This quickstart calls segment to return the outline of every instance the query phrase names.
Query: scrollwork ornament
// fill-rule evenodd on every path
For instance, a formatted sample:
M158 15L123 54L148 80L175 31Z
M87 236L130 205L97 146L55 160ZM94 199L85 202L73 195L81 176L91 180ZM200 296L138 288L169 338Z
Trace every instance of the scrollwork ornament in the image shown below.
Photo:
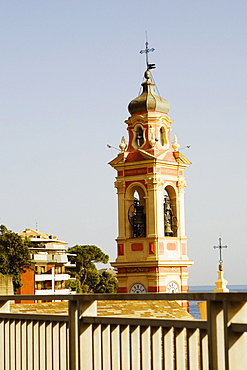
M151 126L149 130L149 142L152 148L154 147L156 143L155 136L155 129Z
M148 189L152 189L156 188L163 189L164 185L164 183L165 183L163 179L158 177L151 177L146 180L146 183L148 187Z
M180 191L183 191L184 189L187 185L187 184L186 180L178 180L177 185Z
M117 189L118 193L126 191L125 190L125 185L126 187L125 182L126 181L120 180L116 180L114 184L116 189Z

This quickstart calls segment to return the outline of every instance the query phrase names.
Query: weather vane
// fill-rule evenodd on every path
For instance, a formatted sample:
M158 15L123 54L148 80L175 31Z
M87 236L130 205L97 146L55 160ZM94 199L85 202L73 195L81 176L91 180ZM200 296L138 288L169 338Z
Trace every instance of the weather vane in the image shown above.
M146 62L147 68L148 70L156 68L155 64L150 64L148 60L148 55L151 51L152 52L156 50L153 48L148 48L149 42L148 44L147 37L147 31L146 34L146 44L145 42L146 47L145 49L140 51L141 54L146 54Z
M219 241L219 245L217 246L212 247L215 249L217 249L218 247L219 251L220 258L219 260L219 264L223 264L222 253L222 248L227 248L227 247L225 244L224 246L221 244L222 240L220 236Z

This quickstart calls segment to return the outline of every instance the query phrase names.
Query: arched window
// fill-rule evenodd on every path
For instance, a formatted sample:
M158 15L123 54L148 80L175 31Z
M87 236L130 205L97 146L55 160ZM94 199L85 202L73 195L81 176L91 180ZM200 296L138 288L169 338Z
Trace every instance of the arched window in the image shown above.
M138 238L145 237L146 235L146 221L145 206L140 198L140 196L137 190L135 190L134 193L134 197L133 202L130 206L128 212L128 217L131 227L131 237L134 238Z
M143 131L142 127L138 126L136 132L136 143L137 147L141 147L144 143L144 140Z
M164 232L165 236L169 236L173 237L177 236L178 223L176 211L176 195L174 190L171 186L167 186L164 191Z
M159 131L160 142L162 146L166 145L167 144L166 131L164 126L162 126Z

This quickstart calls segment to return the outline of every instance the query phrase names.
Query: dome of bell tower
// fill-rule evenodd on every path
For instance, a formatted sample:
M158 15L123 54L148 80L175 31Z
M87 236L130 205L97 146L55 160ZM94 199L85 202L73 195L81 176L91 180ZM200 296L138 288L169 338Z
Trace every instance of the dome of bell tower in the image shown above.
M142 93L136 98L131 101L128 106L129 113L132 115L138 113L144 112L155 111L167 114L169 112L170 106L169 102L156 94L154 88L155 84L151 80L151 73L148 69L144 75L144 76L146 80L142 83L143 89Z

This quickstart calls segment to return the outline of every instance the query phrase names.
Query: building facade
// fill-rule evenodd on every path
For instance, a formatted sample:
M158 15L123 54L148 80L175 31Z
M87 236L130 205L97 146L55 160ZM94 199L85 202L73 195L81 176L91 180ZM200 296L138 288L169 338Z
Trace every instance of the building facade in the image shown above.
M23 285L19 290L19 294L35 294L39 295L50 294L69 294L71 289L66 289L65 284L68 279L70 279L70 275L65 272L65 268L69 266L68 257L66 251L67 242L60 240L55 236L48 234L41 233L39 230L27 229L19 234L22 238L29 238L33 245L30 248L30 252L35 265L33 270L29 270L21 276Z
M176 137L171 142L171 125L173 121L168 116L170 106L168 102L156 94L151 73L148 69L145 73L145 80L142 84L143 91L137 98L131 101L128 107L130 116L126 121L128 134L128 146L123 137L120 146L121 153L109 163L117 172L115 185L118 196L118 219L117 260L112 264L118 271L119 293L138 292L188 292L188 267L194 263L189 260L187 253L187 238L185 234L184 203L184 189L186 185L184 174L185 168L190 165L190 161L180 152Z

